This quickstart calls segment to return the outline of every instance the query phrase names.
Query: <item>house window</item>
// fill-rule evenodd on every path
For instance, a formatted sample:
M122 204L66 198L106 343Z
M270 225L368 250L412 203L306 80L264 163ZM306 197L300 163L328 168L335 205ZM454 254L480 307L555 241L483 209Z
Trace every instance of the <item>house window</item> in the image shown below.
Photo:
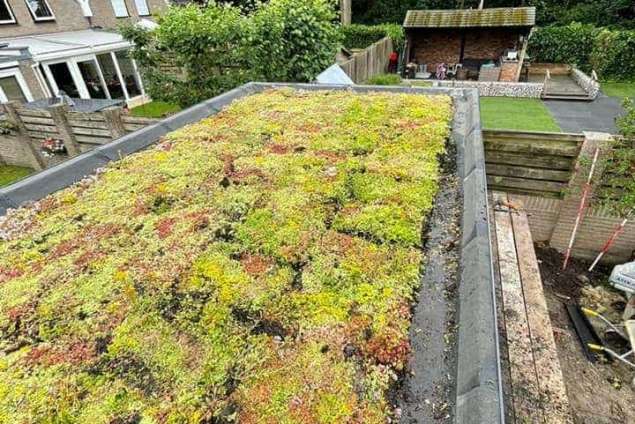
M31 93L21 73L18 69L9 69L7 70L0 70L0 102L16 101L25 102L34 100Z
M129 56L128 51L122 50L115 53L115 54L121 73L122 78L127 92L130 98L137 96L142 94L141 89L141 85L133 62Z
M112 99L125 99L125 96L121 82L118 75L117 68L110 53L104 53L96 56L104 78L107 87Z
M0 0L0 24L14 23L16 22L11 9L10 8L7 2L7 0Z
M54 20L55 18L51 9L47 1L45 0L26 0L26 3L35 21L45 21Z
M150 15L150 13L148 5L146 0L135 0L135 3L137 10L139 16L146 16Z
M111 0L111 3L116 17L128 17L129 15L125 2L125 0Z
M15 101L26 102L27 99L16 77L14 76L9 76L0 78L0 89L3 93L6 100L4 101Z

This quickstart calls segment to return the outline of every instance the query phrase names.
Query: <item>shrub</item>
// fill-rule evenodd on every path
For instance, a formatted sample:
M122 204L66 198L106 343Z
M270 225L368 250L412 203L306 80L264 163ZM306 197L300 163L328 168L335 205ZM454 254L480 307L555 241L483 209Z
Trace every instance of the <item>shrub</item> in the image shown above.
M623 216L633 215L635 211L635 180L633 176L635 172L635 101L625 98L624 103L625 114L616 121L622 138L615 141L611 147L606 153L606 170L603 177L599 195L604 205Z
M294 81L307 82L312 80L321 72L332 64L340 43L340 35L336 24L337 14L332 0L271 0L268 4L257 10L253 16L248 54L254 70L258 76L268 81Z
M191 5L183 7L172 7L160 18L158 28L151 32L129 25L121 28L122 36L134 42L133 57L139 62L147 90L153 99L187 106L215 96L253 78L246 53L246 37L248 21L235 6L211 4L206 7ZM177 75L165 71L166 59L182 71Z
M592 25L575 23L565 26L553 26L541 28L536 31L530 39L529 48L529 54L535 62L564 63L576 65L582 70L589 71L589 60L598 32L597 28Z
M635 79L635 31L619 31L603 30L598 35L595 41L593 50L590 57L590 64L596 71L601 78L605 80L631 80Z
M353 24L348 26L343 26L340 30L343 36L343 43L345 47L350 48L364 49L369 46L385 37L390 37L393 41L394 46L396 50L400 50L403 46L405 40L405 36L401 26L395 24L369 25Z
M603 80L630 80L635 79L635 31L602 29L588 24L573 23L565 26L553 26L542 28L535 32L530 40L529 51L534 60L538 62L565 63L574 65L589 73L593 68Z
M401 82L401 77L396 74L381 74L371 77L367 82L367 84L372 85L399 85Z

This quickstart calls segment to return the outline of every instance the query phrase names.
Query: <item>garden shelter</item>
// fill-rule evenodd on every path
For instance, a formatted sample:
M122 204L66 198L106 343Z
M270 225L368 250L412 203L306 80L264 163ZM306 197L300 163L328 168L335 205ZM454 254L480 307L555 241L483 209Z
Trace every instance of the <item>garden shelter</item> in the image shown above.
M414 62L432 72L442 62L452 68L461 67L471 72L462 72L463 76L492 81L518 81L525 56L528 38L535 23L536 7L518 7L516 8L505 8L442 10L408 10L403 26L406 34L405 58L407 62Z

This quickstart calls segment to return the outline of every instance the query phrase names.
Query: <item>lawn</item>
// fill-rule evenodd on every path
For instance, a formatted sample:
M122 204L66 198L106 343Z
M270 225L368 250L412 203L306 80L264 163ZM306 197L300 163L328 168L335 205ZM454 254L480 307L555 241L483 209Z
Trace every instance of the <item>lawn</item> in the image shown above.
M130 110L130 114L137 117L158 118L163 118L167 116L175 113L181 110L181 107L175 104L159 101L151 101L151 102L138 106Z
M482 124L484 129L504 129L524 131L561 132L560 128L542 101L538 99L495 97L481 97L480 103Z
M117 422L364 423L383 423L396 419L389 396L399 373L404 369L410 349L409 332L414 294L420 280L422 223L431 209L439 181L439 156L444 152L452 111L450 97L388 93L298 92L286 89L268 91L236 102L217 115L169 134L156 148L132 155L108 166L93 182L73 186L19 211L0 224L0 321L0 417L7 422Z
M635 82L605 82L601 84L602 91L608 96L612 97L625 98L627 97L635 99Z
M0 187L6 186L15 182L27 176L33 172L33 170L29 168L7 165L0 165Z

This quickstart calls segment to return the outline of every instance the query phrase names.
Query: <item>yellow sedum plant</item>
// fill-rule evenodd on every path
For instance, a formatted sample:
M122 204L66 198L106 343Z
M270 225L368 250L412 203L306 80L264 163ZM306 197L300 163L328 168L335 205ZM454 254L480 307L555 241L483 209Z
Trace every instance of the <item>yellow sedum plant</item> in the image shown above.
M278 88L237 101L221 113L170 134L155 148L114 162L98 176L17 211L0 224L0 423L189 423L212 422L271 423L384 423L393 413L386 393L408 361L411 308L420 276L422 226L433 204L452 112L450 97L386 93L308 92Z

